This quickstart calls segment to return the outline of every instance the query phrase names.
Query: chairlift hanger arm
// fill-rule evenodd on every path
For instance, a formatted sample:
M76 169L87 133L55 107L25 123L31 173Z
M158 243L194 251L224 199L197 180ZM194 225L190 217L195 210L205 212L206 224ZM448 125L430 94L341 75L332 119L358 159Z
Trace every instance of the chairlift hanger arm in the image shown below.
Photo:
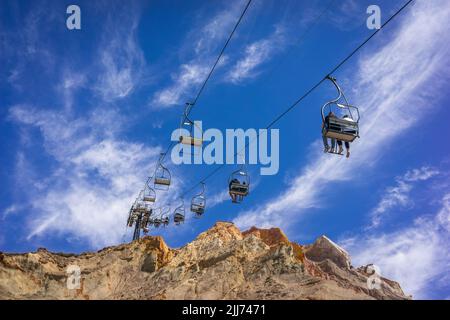
M202 187L202 191L196 196L204 196L205 192L205 183L203 182L201 182Z
M321 113L323 122L325 122L325 116L324 112L327 106L334 104L335 104L343 97L343 93L341 89L337 83L336 79L330 75L328 75L324 78L331 81L335 87L338 93L338 96L330 101L329 101L324 104L321 109Z

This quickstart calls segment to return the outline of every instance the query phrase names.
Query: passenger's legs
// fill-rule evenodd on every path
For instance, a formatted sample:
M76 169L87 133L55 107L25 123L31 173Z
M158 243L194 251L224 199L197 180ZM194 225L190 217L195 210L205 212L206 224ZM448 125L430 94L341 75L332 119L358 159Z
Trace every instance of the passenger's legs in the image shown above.
M347 151L346 155L347 159L350 155L350 144L349 142L345 142L345 146Z
M324 135L322 135L323 140L324 150L326 152L328 152L329 148L328 142L328 138Z
M339 147L338 153L341 154L343 152L342 141L338 140L337 139L337 143Z

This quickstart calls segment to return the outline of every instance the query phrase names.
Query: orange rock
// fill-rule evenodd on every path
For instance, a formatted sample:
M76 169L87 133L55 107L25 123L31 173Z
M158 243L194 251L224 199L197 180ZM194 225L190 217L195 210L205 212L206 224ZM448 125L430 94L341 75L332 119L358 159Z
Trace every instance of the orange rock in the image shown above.
M279 228L261 229L254 227L253 227L248 230L243 232L242 235L245 237L249 235L254 235L261 239L262 241L271 247L276 246L280 244L290 244L290 242L285 234Z

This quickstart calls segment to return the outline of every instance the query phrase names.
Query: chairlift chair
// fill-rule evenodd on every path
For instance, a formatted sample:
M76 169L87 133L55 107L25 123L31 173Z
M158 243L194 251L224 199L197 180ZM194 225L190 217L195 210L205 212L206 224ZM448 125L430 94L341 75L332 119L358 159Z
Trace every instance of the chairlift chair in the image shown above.
M160 209L161 214L159 217L159 221L161 226L162 224L165 228L169 223L170 221L169 217L170 211L170 207L167 206Z
M205 183L202 182L202 190L199 194L194 196L191 201L191 206L190 208L191 212L195 213L195 217L199 218L200 217L204 214L206 205L206 199L204 194L205 192Z
M141 222L141 226L140 226L142 229L147 228L150 218L150 217L152 214L152 209L149 210L145 213L143 214Z
M185 212L184 203L182 200L182 204L174 210L174 216L173 218L175 225L179 225L185 221Z
M329 76L326 78L333 83L338 92L338 97L326 103L322 106L321 113L324 125L322 134L327 138L339 140L345 142L352 142L357 138L359 138L359 121L360 117L358 108L349 104L342 90L337 83L336 79ZM324 114L328 114L333 111L336 115L338 110L343 116L342 118L337 116L327 116ZM343 103L339 102L343 98Z
M229 193L235 195L236 201L234 202L241 202L245 196L249 195L250 182L250 178L246 171L245 171L243 166L238 170L234 172L230 175L229 182Z
M135 212L139 214L142 214L146 213L149 209L146 203L142 201L140 201L136 203L135 208Z
M168 169L162 165L161 161L159 161L158 165L155 171L154 178L154 188L160 190L164 190L164 191L168 190L171 183L171 175ZM161 154L162 157L165 154Z
M154 209L153 210L153 218L150 219L149 223L151 226L152 224L154 228L159 228L162 222L161 219L162 212L161 208L156 208Z
M143 201L147 203L154 203L156 200L156 191L148 185L147 186L144 191L143 197Z
M132 227L137 217L135 210L135 206L133 205L130 210L129 215L127 221L127 225L128 227Z
M191 109L193 105L192 103L186 103L185 109L183 114L182 119L180 126L180 134L179 140L181 144L189 145L194 147L198 147L202 146L203 142L203 133L200 127L197 125L191 120L188 117ZM199 137L194 137L194 129L196 128L200 131L202 135L199 139ZM182 135L181 133L181 129L184 129L183 128L187 129L190 133L187 135Z
M158 218L154 218L153 221L153 225L155 228L159 228L159 227L161 224L162 223L161 218L157 217Z

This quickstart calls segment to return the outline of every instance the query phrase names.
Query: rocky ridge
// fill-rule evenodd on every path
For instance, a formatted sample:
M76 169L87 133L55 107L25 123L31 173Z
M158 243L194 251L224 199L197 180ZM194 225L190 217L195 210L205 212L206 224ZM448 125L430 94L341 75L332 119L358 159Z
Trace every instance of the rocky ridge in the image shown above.
M325 236L319 237L313 244L304 246L290 241L279 228L261 229L255 228L242 232L231 223L218 222L210 229L202 233L192 242L178 249L169 248L161 237L148 236L128 244L105 248L95 253L72 254L52 253L42 248L36 252L21 254L0 253L0 299L408 299L397 282L380 277L378 287L369 289L368 278L373 276L370 266L352 267L348 253ZM68 276L67 271L69 266L78 266L81 272L79 287L75 289L67 289Z

